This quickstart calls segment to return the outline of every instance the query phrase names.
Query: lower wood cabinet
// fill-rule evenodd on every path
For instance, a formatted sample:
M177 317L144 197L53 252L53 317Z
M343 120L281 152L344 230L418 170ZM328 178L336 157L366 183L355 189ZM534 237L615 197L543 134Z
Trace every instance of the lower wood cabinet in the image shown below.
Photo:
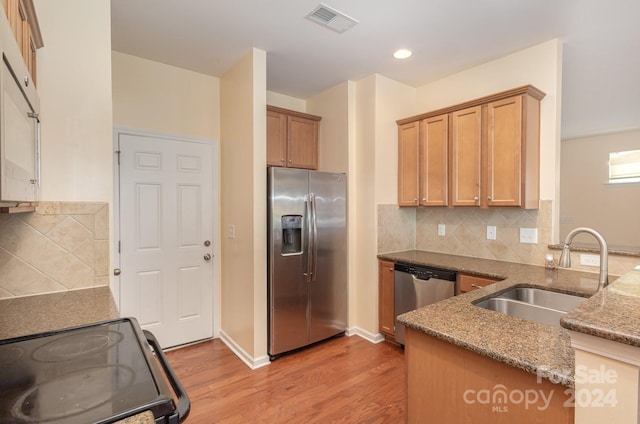
M407 424L437 423L509 424L518 423L543 423L566 424L574 423L574 409L571 405L573 398L568 388L545 379L539 379L536 375L486 357L408 327L406 331L405 356L407 383ZM535 403L532 399L532 394L536 396Z
M379 260L378 265L379 300L379 332L388 337L394 338L395 332L394 326L395 322L394 291L394 262L389 261Z
M488 285L489 285L502 280L500 278L482 277L477 276L468 274L458 273L458 286L460 294L464 293L481 288Z

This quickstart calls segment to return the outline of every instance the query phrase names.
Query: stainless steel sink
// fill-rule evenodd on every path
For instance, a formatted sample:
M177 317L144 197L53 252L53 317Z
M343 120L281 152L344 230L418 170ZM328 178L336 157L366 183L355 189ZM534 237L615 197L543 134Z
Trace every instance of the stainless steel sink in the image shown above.
M476 306L513 316L541 323L560 327L559 320L565 313L573 309L586 300L584 297L537 288L525 287L514 287L514 288L478 302L473 302Z

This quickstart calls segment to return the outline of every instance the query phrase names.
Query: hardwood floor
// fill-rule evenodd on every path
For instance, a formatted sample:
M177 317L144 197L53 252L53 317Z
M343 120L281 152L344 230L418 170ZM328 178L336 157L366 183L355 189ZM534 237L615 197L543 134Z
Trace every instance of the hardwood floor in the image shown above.
M337 338L275 360L269 365L252 371L218 339L168 352L167 357L190 397L191 411L186 424L230 423L301 423L324 423L393 424L406 422L406 393L404 355L402 349L388 343L373 344L357 336Z

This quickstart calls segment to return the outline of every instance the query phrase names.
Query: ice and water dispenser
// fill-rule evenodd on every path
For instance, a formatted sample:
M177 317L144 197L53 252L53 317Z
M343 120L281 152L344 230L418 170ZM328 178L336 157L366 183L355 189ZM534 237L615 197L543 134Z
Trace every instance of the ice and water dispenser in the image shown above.
M302 254L302 215L284 215L281 217L282 239L282 245L281 252L283 255Z

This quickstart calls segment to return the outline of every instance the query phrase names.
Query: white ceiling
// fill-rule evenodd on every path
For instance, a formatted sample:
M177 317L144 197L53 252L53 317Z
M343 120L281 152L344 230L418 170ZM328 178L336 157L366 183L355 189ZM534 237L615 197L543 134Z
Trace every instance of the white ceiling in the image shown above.
M554 38L560 38L563 42L562 139L607 132L640 128L640 0L324 0L325 4L358 20L359 24L341 35L303 18L319 4L320 0L112 0L112 46L113 50L219 77L253 47L267 51L267 87L270 91L306 99L346 80L356 80L374 73L417 87L454 73ZM411 59L400 62L392 58L392 51L402 47L413 49Z

